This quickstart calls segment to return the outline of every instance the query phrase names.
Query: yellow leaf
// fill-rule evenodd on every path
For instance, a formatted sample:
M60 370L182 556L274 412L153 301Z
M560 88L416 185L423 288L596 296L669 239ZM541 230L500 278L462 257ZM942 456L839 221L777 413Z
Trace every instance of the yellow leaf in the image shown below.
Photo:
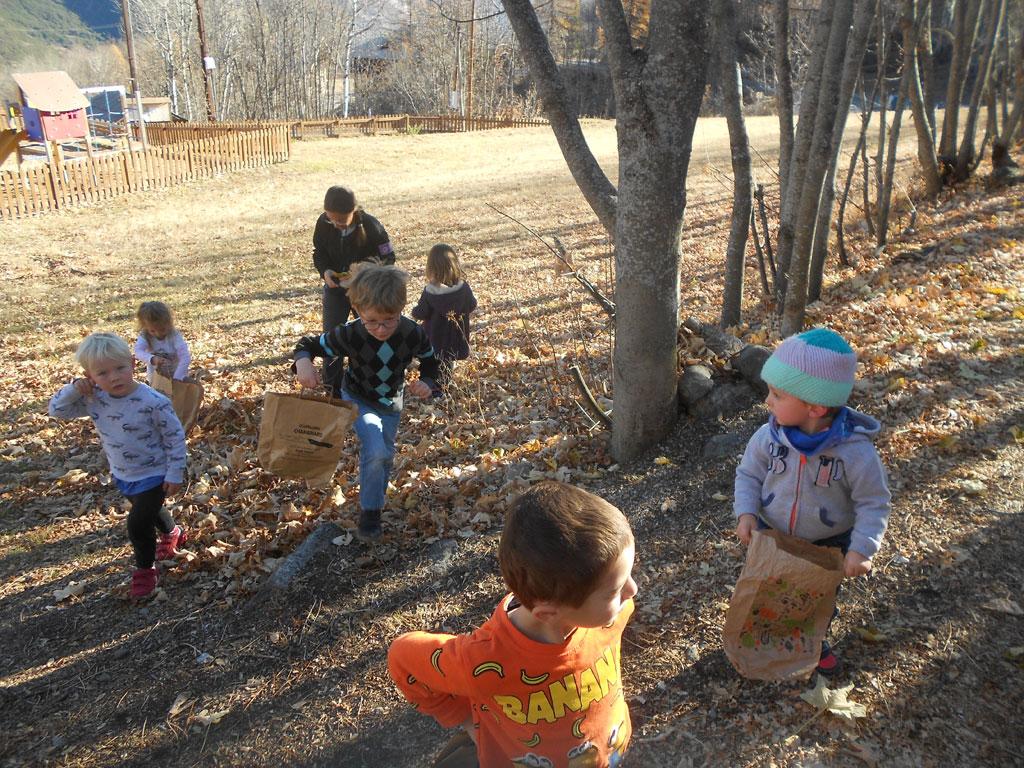
M820 711L828 711L837 716L851 721L861 717L865 717L867 713L864 705L850 701L848 697L854 686L853 684L833 690L827 687L823 676L818 674L815 689L801 693L800 698L809 703Z
M672 464L672 461L668 458L664 456L659 456L654 459L654 462L656 465L667 466Z
M1024 443L1024 427L1014 425L1009 428L1009 431L1013 438L1016 443Z
M897 377L889 382L887 389L889 392L896 391L902 389L906 386L907 382L905 377Z
M863 627L856 627L855 630L860 637L865 641L871 643L877 643L882 642L888 639L884 633L872 626L865 626Z
M85 585L80 583L72 582L67 587L60 589L54 591L54 596L57 602L60 602L66 600L71 597L77 597L84 593Z

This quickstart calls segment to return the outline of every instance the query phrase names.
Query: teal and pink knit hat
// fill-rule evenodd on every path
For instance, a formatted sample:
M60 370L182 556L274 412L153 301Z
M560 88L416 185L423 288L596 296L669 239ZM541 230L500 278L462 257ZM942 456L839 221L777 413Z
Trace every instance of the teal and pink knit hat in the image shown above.
M765 363L761 372L761 377L765 383L811 404L838 407L845 405L851 393L855 377L857 361L855 353L839 334L827 328L817 328L784 339Z

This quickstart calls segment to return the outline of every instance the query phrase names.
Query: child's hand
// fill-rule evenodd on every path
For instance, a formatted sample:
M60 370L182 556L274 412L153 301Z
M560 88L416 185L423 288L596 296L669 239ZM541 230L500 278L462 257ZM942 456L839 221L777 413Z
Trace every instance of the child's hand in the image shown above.
M321 383L320 374L309 358L301 358L295 361L296 377L299 383L304 387L310 389L318 389Z
M872 560L855 551L849 550L844 558L844 576L850 578L868 574L872 566Z
M73 385L78 393L83 397L88 398L92 397L94 390L94 386L91 380L84 378L77 378L73 380Z
M181 483L176 483L165 481L163 484L163 488L166 497L172 497L179 491L181 487Z
M751 541L752 533L757 527L757 520L755 516L750 514L744 514L739 517L736 529L736 535L744 545L749 545Z
M423 399L428 399L431 395L431 390L430 386L420 379L416 379L408 384L408 389L410 394Z
M334 270L326 269L323 275L326 285L331 288L336 288L340 287L338 280L338 274Z

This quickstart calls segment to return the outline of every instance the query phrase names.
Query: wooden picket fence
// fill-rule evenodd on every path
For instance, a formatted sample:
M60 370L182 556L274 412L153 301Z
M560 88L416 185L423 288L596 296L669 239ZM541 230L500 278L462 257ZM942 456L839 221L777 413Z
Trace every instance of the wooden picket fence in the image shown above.
M267 166L288 160L290 156L290 138L287 124L231 131L210 131L189 140L168 144L152 144L144 151L140 149L47 163L27 163L18 171L0 171L0 220L39 214L85 203L101 202L125 194L146 190L163 189L179 184L237 170Z
M285 126L293 139L300 139L358 134L371 135L382 133L445 133L509 128L549 126L546 120L520 119L476 118L469 120L456 116L433 116L400 114L362 117L256 122L243 121L196 124L176 122L147 123L147 137L150 143L156 145L182 142L203 135L248 131L265 126Z
M477 118L467 119L454 115L428 116L403 114L368 117L294 121L290 123L292 138L302 139L314 136L336 137L346 133L374 134L383 133L448 133L485 130L503 128L544 127L550 125L546 120L528 119Z

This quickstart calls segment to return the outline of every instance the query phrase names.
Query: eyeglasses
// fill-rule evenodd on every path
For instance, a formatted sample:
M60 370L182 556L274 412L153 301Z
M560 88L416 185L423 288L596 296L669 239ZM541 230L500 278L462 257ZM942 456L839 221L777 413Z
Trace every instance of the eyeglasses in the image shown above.
M395 317L390 319L381 321L368 321L364 319L363 322L364 326L369 329L386 330L394 329L399 323L400 317Z

